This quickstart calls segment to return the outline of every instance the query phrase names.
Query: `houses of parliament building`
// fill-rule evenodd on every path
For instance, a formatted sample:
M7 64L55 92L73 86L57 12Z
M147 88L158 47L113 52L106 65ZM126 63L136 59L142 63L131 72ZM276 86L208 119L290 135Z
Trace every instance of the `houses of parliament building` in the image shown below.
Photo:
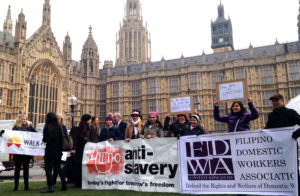
M63 115L66 125L70 128L71 114L67 101L69 96L74 95L79 99L76 106L75 121L77 125L82 114L87 113L99 117L102 124L108 112L120 112L127 122L133 109L139 109L145 117L150 111L157 111L162 121L169 111L169 101L170 97L190 96L192 101L192 110L197 109L208 133L222 132L227 129L225 124L216 122L213 117L213 105L216 94L216 82L246 78L249 92L252 96L260 115L258 119L251 122L251 129L257 129L262 127L267 119L267 114L272 111L272 105L268 98L275 93L279 93L283 95L286 101L300 94L300 75L299 71L300 55L300 13L298 17L298 30L299 40L294 42L282 43L275 42L274 44L261 47L254 47L250 44L249 48L240 50L234 48L232 22L224 17L224 8L222 4L218 5L218 18L211 22L211 46L213 50L212 54L201 53L197 56L187 57L182 56L178 59L168 60L162 59L156 62L151 62L151 42L148 31L143 22L140 0L127 0L125 16L117 36L116 49L116 62L105 61L103 67L99 69L100 58L98 48L93 38L92 28L90 27L87 39L83 46L80 62L72 60L72 44L69 35L65 37L62 52L58 45L51 27L51 9L50 0L45 0L43 7L42 25L37 29L33 35L27 36L27 23L23 10L18 16L16 23L12 23L10 6L3 27L3 31L0 31L0 120L13 119L20 113L25 113L34 125L44 122L47 113L53 111ZM231 103L220 105L221 114L225 114Z

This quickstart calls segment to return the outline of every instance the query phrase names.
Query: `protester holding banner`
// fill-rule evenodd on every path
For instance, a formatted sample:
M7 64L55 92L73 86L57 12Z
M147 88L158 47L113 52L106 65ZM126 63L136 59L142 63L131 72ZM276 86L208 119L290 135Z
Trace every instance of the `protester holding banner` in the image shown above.
M65 178L60 165L61 165L62 150L63 144L63 132L61 126L58 122L56 114L52 112L51 112L47 114L46 118L46 122L43 133L43 142L46 143L45 155L44 157L45 169L47 180L47 185L48 185L47 189L43 190L41 193L49 193L54 192L54 186L53 173L52 175L53 170L57 171L61 179L61 183L62 185L61 190L63 191L67 190Z
M300 117L299 115L295 110L291 109L285 107L284 103L284 99L282 95L280 94L274 94L270 99L272 102L273 107L273 111L268 115L268 120L266 125L266 129L276 128L293 126L297 124L300 125ZM294 138L299 137L300 135L296 134L296 131L293 135Z
M200 135L205 134L205 130L201 127L201 119L200 115L196 114L191 114L190 121L190 129L186 130L183 135L185 136L188 135Z
M105 141L107 140L111 142L111 141L118 140L120 136L120 134L119 129L113 126L113 117L111 116L107 116L105 120L105 127L101 129L99 138L99 142Z
M87 142L91 141L90 138L90 129L91 119L91 115L87 114L85 114L81 117L81 121L78 128L78 132L76 136L76 141L75 154L76 164L75 168L76 178L75 186L81 188L82 174L82 168L81 164L83 155L84 147Z
M114 126L118 128L120 132L120 139L122 139L123 140L125 136L125 132L127 125L127 123L122 120L122 116L121 113L114 113L113 117L114 121Z
M219 110L219 100L216 99L214 109L214 119L219 122L226 122L228 125L228 132L245 131L250 130L250 121L257 119L259 115L257 110L252 102L252 98L249 94L248 97L248 105L251 112L252 113L248 113L241 101L237 101L233 102L231 108L230 107L231 112L229 115L221 116L220 117Z
M134 110L131 115L132 119L131 121L127 127L125 133L125 141L129 142L132 139L136 139L140 137L140 135L142 128L143 124L142 121L142 117L139 110Z
M187 115L188 114L182 113L177 115L177 120L170 125L169 120L170 122L170 114L167 114L166 118L165 119L164 126L164 130L166 130L169 132L168 135L174 137L178 137L183 136L186 131L189 131L190 127L189 121Z
M163 128L161 122L159 120L159 114L156 112L150 112L148 115L148 121L147 121L142 129L141 133L141 137L144 138L151 139L149 138L162 137L164 136L162 129Z
M268 129L276 128L287 127L298 125L300 125L300 116L295 110L285 107L284 102L284 97L280 94L275 93L272 97L268 98L272 101L273 109L273 110L268 116L268 120L265 128ZM297 130L293 132L292 136L296 141L300 136L300 129L297 129ZM299 177L300 179L299 172L299 167L298 169L298 191L300 192L300 186Z
M23 166L24 188L24 190L29 190L29 184L28 180L29 176L29 165L30 161L32 158L32 156L14 154L13 157L14 163L15 161L14 180L14 191L18 191L19 180L20 174L21 166ZM20 113L17 117L13 126L13 130L20 131L36 132L36 131L32 126L28 124L27 118L25 115L21 114Z

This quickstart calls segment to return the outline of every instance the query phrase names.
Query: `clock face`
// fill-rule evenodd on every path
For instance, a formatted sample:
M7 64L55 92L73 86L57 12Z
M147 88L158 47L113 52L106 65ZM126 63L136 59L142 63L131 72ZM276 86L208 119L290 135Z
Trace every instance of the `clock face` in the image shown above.
M219 43L223 43L224 42L224 38L219 38Z

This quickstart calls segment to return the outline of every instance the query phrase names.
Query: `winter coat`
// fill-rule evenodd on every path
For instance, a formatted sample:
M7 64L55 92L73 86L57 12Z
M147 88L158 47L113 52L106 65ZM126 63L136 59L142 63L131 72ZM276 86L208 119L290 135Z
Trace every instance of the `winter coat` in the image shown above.
M120 134L119 129L113 126L109 127L106 127L102 128L100 134L99 138L99 142L105 141L111 138L113 138L113 140L119 140Z
M164 130L166 130L170 133L167 135L171 136L180 137L178 136L183 136L185 132L189 130L190 128L190 124L188 120L186 120L183 124L179 123L179 121L177 120L173 123L170 125L169 126L170 117L166 117L165 119L164 126Z
M139 133L140 135L142 128L143 124L141 121L139 122L135 125L131 123L133 122L130 122L129 126L128 124L125 132L125 136L124 139L128 138L129 139L134 139L133 136L134 136L133 131L134 133L134 126L136 126L138 130L138 134L136 138L139 138Z
M196 136L200 135L205 134L205 130L199 126L194 127L192 130L190 126L190 129L185 131L183 135L183 136L192 135L198 135Z
M278 109L274 109L268 116L268 120L266 125L266 129L277 128L284 127L288 127L296 125L300 125L300 116L295 110L287 108L284 106Z
M97 143L99 141L98 128L97 126L93 125L91 125L90 128L90 142Z
M121 122L119 124L115 123L115 128L116 126L119 130L120 132L120 139L124 139L125 135L125 132L127 127L127 123L121 120Z
M50 157L55 157L60 156L62 155L63 139L63 131L61 125L57 122L51 122L53 123L46 124L44 128L43 135L43 142L46 143L45 156Z
M259 116L257 109L255 107L252 102L249 102L248 105L251 112L251 113L246 112L244 113L239 117L237 114L233 113L224 116L220 116L219 111L219 107L214 106L214 119L219 122L224 122L228 123L228 131L230 132L234 132L236 126L237 126L236 131L245 131L250 130L250 121L257 119Z
M141 134L142 135L146 137L147 135L151 135L151 138L160 137L164 137L163 130L162 132L162 127L157 123L153 126L150 128L150 126L147 122L142 129Z

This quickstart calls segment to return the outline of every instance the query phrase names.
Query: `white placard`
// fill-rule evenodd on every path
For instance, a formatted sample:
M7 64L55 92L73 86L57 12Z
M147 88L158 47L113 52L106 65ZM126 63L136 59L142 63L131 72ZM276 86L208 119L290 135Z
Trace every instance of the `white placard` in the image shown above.
M297 151L296 141L291 136L296 127L290 128L285 128L269 130L262 130L242 132L214 135L188 136L180 138L179 142L180 158L181 193L206 194L226 194L277 195L298 195Z
M136 139L129 142L122 141L93 143L87 143L85 146L82 165L82 189L96 189L100 190L107 189L132 190L150 192L180 192L179 177L177 139L175 138L153 138L151 139Z
M40 156L44 156L46 144L42 142L43 134L41 133L22 131L5 130L5 132L0 139L0 153L5 153L18 154L25 155Z
M175 98L170 98L170 101L171 113L182 112L191 111L191 98L189 97L179 97Z
M242 81L237 81L239 82L225 83L219 84L219 95L220 101L229 100L238 99L242 99L244 98L244 94L243 83Z

